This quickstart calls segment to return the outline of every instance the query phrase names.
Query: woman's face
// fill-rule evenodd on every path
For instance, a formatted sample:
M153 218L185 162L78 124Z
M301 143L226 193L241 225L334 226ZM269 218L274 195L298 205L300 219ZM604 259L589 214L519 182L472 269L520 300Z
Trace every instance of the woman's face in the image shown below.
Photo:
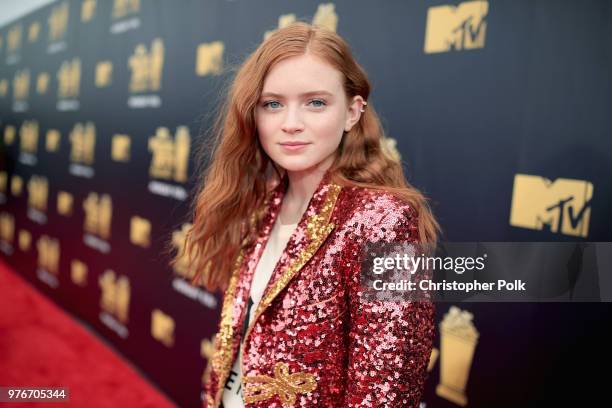
M255 113L256 123L260 142L264 150L275 163L290 172L314 170L326 170L332 163L344 131L349 131L359 119L363 99L357 95L349 105L343 86L343 74L324 61L309 54L284 59L273 66L265 78L261 95Z

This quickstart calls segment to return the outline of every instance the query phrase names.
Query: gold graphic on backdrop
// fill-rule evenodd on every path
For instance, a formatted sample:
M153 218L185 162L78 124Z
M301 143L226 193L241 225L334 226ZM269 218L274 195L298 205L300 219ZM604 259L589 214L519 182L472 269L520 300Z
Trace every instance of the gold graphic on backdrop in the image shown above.
M14 175L12 176L11 185L11 192L13 196L20 196L23 189L23 179L18 175Z
M487 1L469 1L454 5L446 5L431 7L429 8L427 17L424 50L425 53L434 53L447 52L453 50L466 50L484 48L485 42L487 22L486 21L489 5Z
M95 86L99 88L106 87L110 85L112 80L112 72L113 66L111 61L101 61L96 64L95 79Z
M0 52L2 49L4 44L3 39L3 38L0 34Z
M87 285L87 280L88 270L87 265L79 260L74 259L71 263L71 279L73 283L79 286L83 287Z
M174 319L170 316L158 309L153 309L151 316L151 336L155 339L159 341L168 347L172 347L174 344L174 336L175 324Z
M6 97L6 96L8 93L8 81L7 79L4 79L0 80L0 97Z
M270 36L277 30L285 27L296 21L296 15L291 13L290 14L286 14L279 16L278 20L278 24L276 29L267 31L264 34L264 39L266 39Z
M145 248L150 246L151 224L149 220L142 218L138 216L132 216L130 222L130 242L135 245L140 246Z
M60 137L60 133L59 130L55 129L48 129L46 135L46 150L50 152L56 152L59 148Z
M39 74L38 74L37 78L36 89L38 94L45 94L47 91L50 78L48 73L44 72Z
M13 97L15 101L25 101L28 97L29 92L30 74L28 68L15 72L13 83Z
M22 32L22 28L21 23L17 25L12 27L9 31L7 37L7 49L8 53L15 53L20 48L21 44Z
M64 61L60 67L57 74L58 83L58 98L77 98L79 94L81 75L81 63L79 58L76 57L71 60Z
M112 11L112 15L113 19L116 19L124 17L130 14L134 14L139 12L140 8L140 0L114 0L113 8Z
M381 141L381 148L383 152L386 156L392 160L397 162L401 162L401 156L397 148L397 142L394 138L388 137L383 137Z
M72 194L64 191L59 191L57 195L57 210L59 214L65 216L69 216L72 214L73 204L74 200Z
M101 196L94 192L90 192L86 199L84 200L83 205L85 212L85 218L84 229L85 231L98 236L104 239L110 238L110 233L112 213L112 201L110 195L106 194L102 194Z
M332 3L325 3L319 5L315 14L311 24L323 27L335 32L337 28L338 20L338 16L335 10L335 5Z
M202 384L206 384L208 381L210 373L209 367L213 367L210 362L214 353L214 342L210 339L203 339L201 342L201 356L208 361L207 363L202 376Z
M94 160L96 132L93 122L88 122L84 124L77 122L73 128L69 136L72 147L71 148L71 161L77 163L89 165L93 164Z
M462 406L468 405L465 390L479 334L472 321L474 316L467 311L463 311L453 305L440 324L440 382L436 388L437 395Z
M96 9L96 0L84 0L81 6L81 21L82 23L86 23L92 20L93 17Z
M28 41L31 43L37 41L41 28L40 23L38 22L33 22L35 23L30 24L28 31Z
M510 225L530 229L543 230L545 225L551 232L574 236L588 237L591 209L591 202L594 188L591 182L582 180L559 178L554 181L538 176L523 174L515 174L510 219Z
M155 136L149 139L148 148L152 153L152 158L149 173L152 178L172 179L177 182L185 182L187 179L188 162L190 147L190 138L188 126L178 126L174 140L167 127L158 127Z
M7 126L5 127L4 136L4 141L7 145L11 145L14 141L16 133L16 130L14 126Z
M59 263L60 251L59 240L51 238L46 235L42 235L37 241L38 257L38 266L43 269L49 272L57 275L59 271Z
M130 299L130 286L129 279L125 276L116 277L115 272L111 270L107 270L99 279L99 284L102 291L100 303L101 308L108 313L111 314L124 324L128 322L128 315Z
M223 55L225 47L223 41L215 41L213 42L200 44L197 49L196 68L196 73L198 76L215 75L221 74L223 70Z
M66 33L69 15L69 9L68 2L64 1L58 5L53 8L50 15L48 19L49 30L48 37L49 42L57 41L62 39Z
M131 71L131 78L129 86L130 93L153 91L158 91L161 87L161 83L164 58L164 47L163 42L159 37L152 41L149 52L144 44L138 44L135 49L134 54L129 59L128 65Z
M338 16L335 10L335 5L332 3L324 3L319 5L315 13L311 22L312 24L326 28L333 31L336 31L338 23ZM295 13L290 13L279 16L277 27L273 30L266 31L264 34L264 40L266 39L276 31L289 25L297 20Z
M18 241L19 249L24 252L25 252L29 250L31 246L32 237L29 231L25 230L20 230L18 236Z
M192 227L192 223L184 223L179 231L178 229L172 233L172 246L176 249L177 253L177 260L174 266L174 271L179 275L187 279L193 279L194 271L189 272L188 265L188 261L186 252L185 254L184 245L188 230Z
M2 193L6 193L7 189L7 183L8 179L7 172L0 172L0 192Z
M37 152L38 137L39 133L39 129L37 121L32 120L30 121L24 121L20 129L20 135L21 145L20 143L21 152L33 154Z
M12 244L14 238L14 234L15 228L13 215L4 212L0 214L0 237L3 241L7 243Z
M119 134L115 134L112 139L112 143L111 156L112 160L119 162L129 162L130 158L130 151L131 141L129 135Z
M27 186L28 192L28 205L32 208L36 209L40 211L45 212L47 207L48 191L48 182L46 178L47 177L34 175L30 179Z

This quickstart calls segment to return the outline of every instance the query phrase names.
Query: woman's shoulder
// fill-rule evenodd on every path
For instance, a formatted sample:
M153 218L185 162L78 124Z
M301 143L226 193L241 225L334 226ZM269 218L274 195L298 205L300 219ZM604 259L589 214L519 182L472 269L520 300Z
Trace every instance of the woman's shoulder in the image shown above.
M387 231L397 230L418 231L418 212L411 203L399 196L387 190L361 187L350 187L345 189L342 201L340 203L339 213L344 225L351 228L359 228L366 233L376 233L383 228Z

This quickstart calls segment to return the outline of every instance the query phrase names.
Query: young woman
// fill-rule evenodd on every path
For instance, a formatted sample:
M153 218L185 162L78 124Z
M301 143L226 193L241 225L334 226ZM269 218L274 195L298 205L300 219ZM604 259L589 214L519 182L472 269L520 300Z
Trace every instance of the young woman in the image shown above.
M419 404L432 345L434 308L431 302L398 302L368 301L360 296L360 250L366 242L435 242L438 227L422 195L405 181L401 165L387 156L382 149L383 129L369 101L370 85L363 69L354 60L347 44L334 32L303 23L295 23L274 33L251 54L238 71L217 125L217 138L201 190L194 203L193 226L188 234L186 248L195 276L193 281L211 290L221 288L224 294L219 331L214 340L215 352L207 368L204 407L349 407L366 406L415 407Z

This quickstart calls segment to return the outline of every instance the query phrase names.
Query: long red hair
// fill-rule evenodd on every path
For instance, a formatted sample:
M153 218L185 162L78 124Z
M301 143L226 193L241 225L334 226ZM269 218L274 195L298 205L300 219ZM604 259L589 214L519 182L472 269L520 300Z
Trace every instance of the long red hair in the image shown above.
M254 210L262 206L272 180L280 178L281 173L259 144L255 119L255 111L266 75L275 64L284 59L309 53L321 58L343 74L345 91L349 101L357 94L368 100L371 87L364 70L354 59L347 43L333 31L301 22L296 22L273 33L249 56L239 69L232 83L226 99L213 128L213 147L207 160L208 166L205 171L192 207L193 224L187 234L186 243L173 262L184 256L193 275L192 284L201 284L209 290L225 289L240 248L254 238L257 225L252 223ZM378 117L370 101L359 121L349 132L345 132L330 171L333 181L343 186L355 186L388 191L410 203L418 211L420 240L424 242L436 242L439 227L423 195L406 181L401 164L385 152L382 144L385 135Z

